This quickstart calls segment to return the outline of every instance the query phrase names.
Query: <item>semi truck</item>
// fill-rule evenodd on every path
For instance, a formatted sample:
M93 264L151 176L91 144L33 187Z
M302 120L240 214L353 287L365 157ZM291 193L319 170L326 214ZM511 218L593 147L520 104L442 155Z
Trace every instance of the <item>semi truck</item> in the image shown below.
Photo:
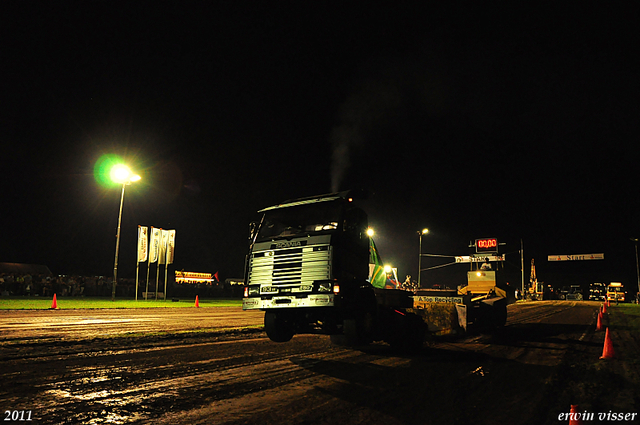
M364 191L348 191L291 200L260 210L261 219L250 224L249 250L245 260L245 280L243 310L264 310L264 326L267 336L274 342L287 342L296 334L313 333L330 335L332 343L351 346L362 345L375 341L383 341L405 350L422 346L431 319L423 301L418 302L413 292L399 289L386 289L370 276L371 239L367 233L369 217L354 201L366 197ZM492 315L493 322L504 324L506 316L506 304L491 290L495 285L495 277L492 285L484 285L486 293L464 292L460 316L454 314L449 317L456 327L467 323L466 307L475 309L467 315L480 322L478 309L492 313L494 304L499 313Z
M611 282L607 287L607 300L612 301L619 302L623 302L627 301L625 298L626 293L623 284L620 282Z
M369 281L369 253L368 217L362 209L355 206L354 200L367 196L362 190L336 193L292 200L260 210L261 220L250 225L250 247L245 263L245 291L243 301L243 310L265 310L264 325L268 337L275 342L288 342L294 334L315 333L331 335L332 342L344 345L360 345L379 339L398 346L421 345L426 327L420 317L408 310L413 307L412 293L401 290L374 288Z
M598 282L594 282L589 285L589 293L588 300L593 301L602 301L606 300L606 286L602 283Z

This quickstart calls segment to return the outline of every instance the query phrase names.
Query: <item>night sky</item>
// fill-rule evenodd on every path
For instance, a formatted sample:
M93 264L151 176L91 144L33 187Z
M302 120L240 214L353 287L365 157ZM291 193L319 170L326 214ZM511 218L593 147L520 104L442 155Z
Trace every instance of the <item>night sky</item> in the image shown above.
M249 222L258 218L255 211L288 199L354 188L367 188L372 194L364 203L382 259L398 267L401 277L418 274L418 230L428 227L432 233L422 239L425 254L469 255L469 240L496 236L504 245L509 270L520 280L519 241L524 243L526 280L531 258L535 258L539 280L560 285L618 280L633 288L637 283L634 244L628 238L640 236L638 186L639 139L637 9L612 9L606 3L567 2L489 7L471 3L419 6L412 2L236 2L81 1L50 2L4 1L0 7L2 75L1 154L2 195L0 261L45 264L56 274L112 275L120 189L101 187L94 178L94 164L104 154L120 154L143 178L126 189L118 276L134 277L137 224L177 230L175 269L220 273L221 279L242 276ZM424 282L463 277L467 266L452 266L423 273ZM546 255L604 253L604 261L549 263ZM427 258L422 265L428 267L451 261L445 258Z

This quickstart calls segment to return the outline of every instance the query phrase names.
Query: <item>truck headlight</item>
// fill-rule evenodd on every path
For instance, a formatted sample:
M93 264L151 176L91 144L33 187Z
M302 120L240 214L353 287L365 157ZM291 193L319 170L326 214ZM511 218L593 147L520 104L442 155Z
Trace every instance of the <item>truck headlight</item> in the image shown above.
M260 286L258 285L253 285L246 287L245 293L247 297L258 296L259 296Z

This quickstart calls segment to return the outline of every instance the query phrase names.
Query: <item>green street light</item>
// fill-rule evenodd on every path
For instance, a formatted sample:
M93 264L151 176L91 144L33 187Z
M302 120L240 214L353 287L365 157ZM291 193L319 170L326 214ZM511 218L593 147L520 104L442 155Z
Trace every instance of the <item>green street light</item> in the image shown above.
M121 200L120 202L118 223L116 239L116 244L114 266L114 272L112 286L112 301L114 301L116 292L118 259L120 236L121 222L125 189L127 185L133 182L139 181L142 178L138 175L132 173L129 167L123 164L115 164L109 172L111 180L115 183L122 184Z

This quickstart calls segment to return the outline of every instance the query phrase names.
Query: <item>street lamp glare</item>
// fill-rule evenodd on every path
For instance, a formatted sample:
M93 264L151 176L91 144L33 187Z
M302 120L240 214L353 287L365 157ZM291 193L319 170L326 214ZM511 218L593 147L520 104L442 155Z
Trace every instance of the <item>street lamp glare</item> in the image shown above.
M141 176L136 174L136 175L131 176L129 180L131 182L135 182L141 180Z
M428 228L424 228L422 231L422 234L427 234L429 233L429 229Z
M368 228L366 232L369 237L372 237L374 234L374 230L372 228Z
M117 164L111 169L110 176L113 182L121 184L125 183L131 179L131 170L125 165L121 164Z

